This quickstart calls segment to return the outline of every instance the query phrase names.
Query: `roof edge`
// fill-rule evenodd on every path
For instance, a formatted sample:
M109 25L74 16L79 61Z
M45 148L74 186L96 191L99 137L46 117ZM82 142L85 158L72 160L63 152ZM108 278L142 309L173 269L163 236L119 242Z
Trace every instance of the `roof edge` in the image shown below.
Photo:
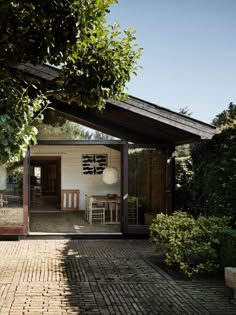
M144 100L140 98L136 97L132 95L128 95L127 99L128 98L129 98L143 102L156 108L158 108L162 110L167 111L174 114L179 115L181 117L187 118L198 123L200 123L206 125L206 126L211 128L216 129L216 126L213 125L192 117L175 111L170 109L169 108L158 105L149 101Z

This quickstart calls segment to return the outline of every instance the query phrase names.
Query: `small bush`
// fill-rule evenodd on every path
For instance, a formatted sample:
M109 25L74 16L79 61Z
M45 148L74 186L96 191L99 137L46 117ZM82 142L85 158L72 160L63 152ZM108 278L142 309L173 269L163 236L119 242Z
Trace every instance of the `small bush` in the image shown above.
M169 216L162 214L157 215L150 227L150 236L155 245L157 251L163 251L165 258L165 263L169 266L175 267L184 274L190 277L196 274L213 272L220 268L219 260L220 234L229 224L230 219L226 217L221 218L215 217L209 217L199 216L196 220L192 216L184 212L178 211Z
M221 265L223 267L236 267L236 230L226 230L222 232L220 240L221 240L221 250L220 248Z

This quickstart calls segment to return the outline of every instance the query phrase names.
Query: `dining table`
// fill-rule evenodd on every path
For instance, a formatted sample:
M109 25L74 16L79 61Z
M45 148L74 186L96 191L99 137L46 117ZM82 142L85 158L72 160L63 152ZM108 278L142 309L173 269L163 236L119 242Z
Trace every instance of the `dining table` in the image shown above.
M104 204L104 207L109 209L110 213L110 220L108 221L105 220L105 224L116 224L120 223L119 215L120 201L120 196L116 196L113 198L109 197L106 195L92 195L91 197L95 198L96 201ZM113 221L113 219L113 212L115 212L115 216ZM107 204L107 207L106 206Z

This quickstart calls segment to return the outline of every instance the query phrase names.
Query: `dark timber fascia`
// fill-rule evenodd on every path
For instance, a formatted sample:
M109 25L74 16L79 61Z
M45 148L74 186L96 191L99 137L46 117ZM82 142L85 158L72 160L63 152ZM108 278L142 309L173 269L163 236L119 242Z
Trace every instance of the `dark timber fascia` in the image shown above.
M174 112L170 110L136 98L129 95L124 101L115 101L109 100L108 103L116 105L118 107L122 108L149 118L154 119L160 122L199 136L203 139L210 139L215 133L215 127L211 125L197 120L179 113Z
M34 65L30 63L21 63L12 67L21 71L37 77L44 80L51 81L59 77L60 74L59 69L49 65Z
M114 145L125 144L126 142L127 141L119 140L38 140L38 145L106 145Z

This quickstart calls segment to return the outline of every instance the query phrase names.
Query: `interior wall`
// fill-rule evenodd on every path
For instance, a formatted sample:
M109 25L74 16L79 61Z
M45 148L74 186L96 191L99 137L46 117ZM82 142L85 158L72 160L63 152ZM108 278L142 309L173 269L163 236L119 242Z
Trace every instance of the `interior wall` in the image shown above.
M119 180L115 185L110 185L103 183L102 179L102 175L86 175L82 174L82 154L108 154L108 166L116 167L120 174L120 151L111 149L107 147L102 145L98 146L93 145L87 146L80 145L76 146L68 145L69 146L45 145L37 145L31 148L31 156L38 156L36 157L45 156L61 156L61 189L80 189L80 209L85 209L85 195L104 195L110 193L120 194L120 177L119 175Z

